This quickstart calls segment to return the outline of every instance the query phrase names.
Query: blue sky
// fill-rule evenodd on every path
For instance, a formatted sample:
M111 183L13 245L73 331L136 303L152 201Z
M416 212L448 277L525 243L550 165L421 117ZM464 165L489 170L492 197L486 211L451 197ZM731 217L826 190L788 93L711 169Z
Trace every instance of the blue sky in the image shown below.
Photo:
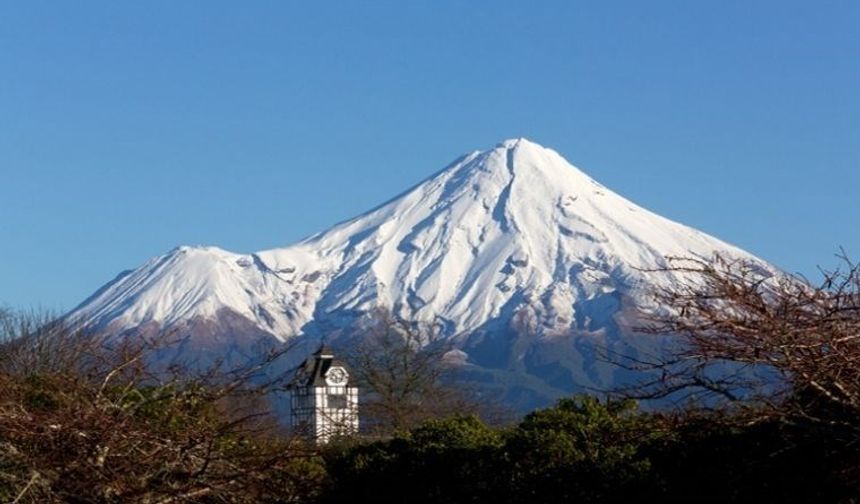
M650 209L734 243L786 269L814 276L818 265L833 266L839 245L860 259L860 165L860 1L719 1L403 2L197 2L165 1L45 2L30 0L0 3L0 305L62 309L72 307L113 276L179 244L211 244L242 253L283 246L361 212L397 194L466 151L489 148L504 138L523 136L553 148L608 187Z

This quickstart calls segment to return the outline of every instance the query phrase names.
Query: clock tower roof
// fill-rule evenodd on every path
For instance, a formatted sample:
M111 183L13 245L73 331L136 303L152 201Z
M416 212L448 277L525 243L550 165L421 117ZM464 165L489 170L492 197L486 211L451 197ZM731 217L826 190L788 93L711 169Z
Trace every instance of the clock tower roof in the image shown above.
M327 385L326 378L331 368L342 368L346 373L349 378L348 368L345 363L336 357L330 347L322 344L317 351L300 365L297 371L294 385L319 387ZM342 385L350 386L351 385L348 381Z
M327 345L321 344L317 351L312 355L327 358L333 358L334 354L331 348Z

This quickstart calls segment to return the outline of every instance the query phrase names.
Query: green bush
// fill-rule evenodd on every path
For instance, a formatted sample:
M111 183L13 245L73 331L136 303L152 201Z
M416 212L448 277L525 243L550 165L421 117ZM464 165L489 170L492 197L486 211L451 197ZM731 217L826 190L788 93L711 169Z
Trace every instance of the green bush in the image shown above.
M650 472L650 462L642 455L643 447L660 436L651 417L638 412L633 402L601 402L593 398L583 397L561 401L556 407L534 412L514 428L506 430L492 429L473 416L430 421L394 439L332 450L327 457L332 486L325 499L332 502L372 499L377 502L505 502L544 501L551 498L575 498L588 503L641 492Z
M651 481L651 463L644 454L644 448L664 434L651 416L639 413L634 401L602 402L595 398L584 396L560 401L555 407L537 411L529 415L509 434L505 444L511 483L509 494L512 500L561 498L587 502L600 502L628 495L641 494Z

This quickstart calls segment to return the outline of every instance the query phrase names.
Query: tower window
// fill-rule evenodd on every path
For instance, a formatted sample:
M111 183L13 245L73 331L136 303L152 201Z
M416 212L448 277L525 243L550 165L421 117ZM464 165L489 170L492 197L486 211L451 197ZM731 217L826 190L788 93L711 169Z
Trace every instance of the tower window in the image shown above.
M327 407L334 409L347 409L347 399L345 394L328 394L327 399Z

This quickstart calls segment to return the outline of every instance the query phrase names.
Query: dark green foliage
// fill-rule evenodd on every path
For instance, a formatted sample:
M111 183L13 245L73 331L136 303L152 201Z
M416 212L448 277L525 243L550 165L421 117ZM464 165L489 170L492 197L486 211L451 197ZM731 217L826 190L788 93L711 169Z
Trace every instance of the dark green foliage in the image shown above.
M60 387L56 384L49 377L38 374L31 374L24 379L23 384L23 405L34 410L40 410L53 411L60 407Z
M479 502L492 492L499 467L497 457L503 444L501 434L488 427L474 416L466 416L428 422L406 434L390 440L332 450L327 454L328 466L334 484L325 500L332 502L348 501L393 503L398 502L433 502L437 503L456 502Z
M856 466L860 460L849 461L835 453L834 440L825 434L810 438L807 431L773 421L751 425L740 425L723 415L709 414L705 415L688 415L675 419L672 437L654 445L648 450L652 465L652 472L665 482L662 500L666 502L814 502L818 503L853 502L849 499L857 494L839 468Z
M592 396L561 400L556 407L531 413L509 436L505 447L509 465L512 500L535 499L542 501L551 498L575 499L580 502L600 502L645 491L645 486L649 483L651 463L643 454L643 448L663 435L657 424L650 416L639 413L633 401L610 402L602 403Z
M483 502L496 504L530 502L740 502L789 502L852 503L859 493L852 479L860 465L860 454L852 456L838 446L839 437L823 431L812 433L807 429L775 422L744 424L737 415L711 412L687 412L670 416L639 412L634 401L600 401L590 396L561 400L557 406L532 413L514 427L503 430L489 428L473 416L432 421L390 440L330 448L325 457L330 479L323 491L323 502L438 503Z
M584 397L561 401L558 406L531 414L515 428L504 431L493 430L474 417L460 417L427 423L405 434L387 441L355 446L329 453L328 460L333 486L327 497L330 502L346 502L350 497L385 502L539 502L552 498L575 498L584 502L597 502L642 491L649 475L650 463L641 454L644 446L661 436L653 427L651 417L638 413L633 402L600 402L595 398Z

